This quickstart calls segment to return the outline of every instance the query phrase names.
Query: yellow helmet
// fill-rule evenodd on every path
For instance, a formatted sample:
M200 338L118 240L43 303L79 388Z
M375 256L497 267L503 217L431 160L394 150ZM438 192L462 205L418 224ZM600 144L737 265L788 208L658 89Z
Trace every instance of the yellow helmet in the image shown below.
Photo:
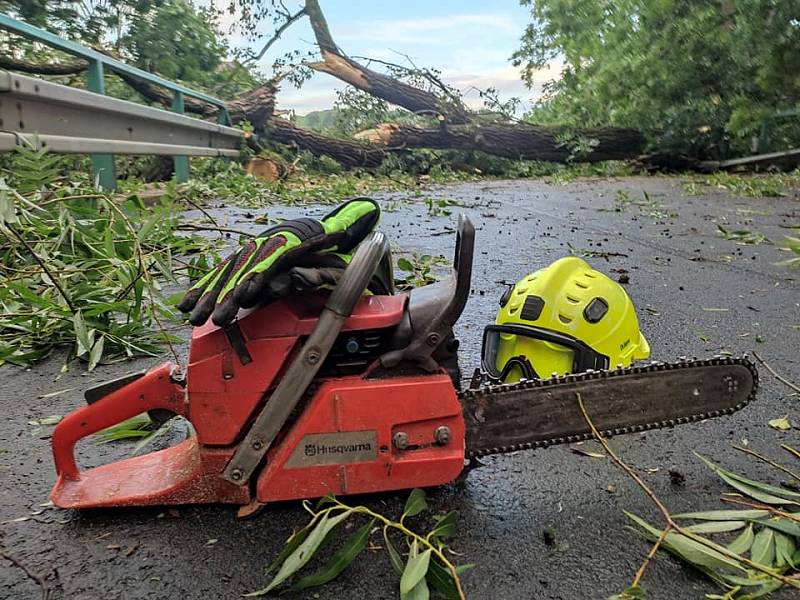
M526 379L549 377L552 373L563 374L611 368L619 364L628 367L633 361L650 357L650 347L640 330L632 301L622 286L577 257L565 257L525 277L502 296L496 324L485 327L482 351L482 368L491 378L508 383Z

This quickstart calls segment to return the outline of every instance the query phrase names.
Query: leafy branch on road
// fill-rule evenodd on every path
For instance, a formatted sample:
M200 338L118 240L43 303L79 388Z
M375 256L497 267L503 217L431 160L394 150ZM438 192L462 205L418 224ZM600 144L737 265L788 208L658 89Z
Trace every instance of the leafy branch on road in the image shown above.
M785 585L800 589L800 512L789 512L791 507L800 506L800 493L788 489L751 480L723 468L698 454L699 458L730 486L736 490L737 494L726 494L723 500L746 506L746 510L738 509L672 514L650 488L613 450L591 421L580 395L576 394L579 407L596 440L600 443L608 456L654 503L664 522L663 529L655 528L635 514L625 513L641 529L640 533L654 544L636 573L630 587L612 598L618 600L643 598L645 593L641 583L648 565L661 548L702 572L726 591L724 596L708 596L717 600L745 600L765 595ZM742 532L725 546L698 534L729 534L736 531ZM701 521L696 524L685 526L678 523L685 520ZM753 502L739 499L749 497Z
M770 244L771 242L763 233L746 229L730 230L718 224L717 227L719 235L726 240L733 241L741 245L758 245L762 243L766 243Z
M179 275L199 275L218 259L211 243L199 237L178 233L181 207L168 199L149 207L135 194L111 195L100 193L77 174L72 182L62 177L53 157L46 152L22 148L11 172L13 187L0 178L0 271L5 285L0 286L0 361L27 366L47 356L55 348L68 348L67 362L76 357L86 361L90 371L101 361L161 353L161 346L175 339L164 323L179 323L162 286L177 283Z
M397 269L407 275L396 278L395 282L398 288L402 290L406 290L427 285L438 280L433 271L434 268L448 264L448 261L442 256L434 256L426 254L420 254L417 250L413 250L409 257L400 257L397 261Z
M795 255L792 257L777 264L783 266L800 267L800 237L786 236L785 242L780 248L787 251Z
M432 515L434 525L426 535L418 533L406 526L406 520L422 514L428 507L423 490L415 488L409 495L401 517L397 522L364 506L348 506L329 494L314 509L307 500L302 504L311 516L311 521L289 538L284 548L268 568L267 573L277 571L270 583L264 588L244 595L249 597L266 595L282 586L289 592L302 590L328 583L342 573L369 544L371 535L381 528L385 548L392 566L400 578L399 587L401 600L418 600L430 598L430 588L448 600L465 600L460 575L474 565L456 565L451 561L446 541L455 535L458 515L454 510L443 515ZM290 579L308 564L327 544L336 528L352 517L367 517L366 522L359 528L313 573L296 580L286 587ZM390 539L395 536L401 538L406 548L406 561Z

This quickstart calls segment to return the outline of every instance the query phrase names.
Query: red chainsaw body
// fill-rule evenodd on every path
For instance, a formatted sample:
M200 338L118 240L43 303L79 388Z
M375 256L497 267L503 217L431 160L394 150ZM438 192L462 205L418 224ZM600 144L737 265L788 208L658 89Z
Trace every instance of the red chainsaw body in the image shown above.
M302 411L282 432L269 451L259 473L246 485L233 485L219 476L258 411L265 405L280 376L314 326L325 301L325 293L275 302L238 316L238 348L227 331L210 324L194 329L185 380L173 363L163 364L66 417L55 429L52 443L58 479L51 496L57 506L68 508L221 502L239 504L320 497L330 492L339 495L438 485L452 480L461 472L464 456L464 423L453 381L445 371L410 374L388 370L375 377L376 360L369 354L356 360L331 356L304 400ZM197 435L171 448L80 471L74 461L74 447L78 440L142 412L162 408L188 418ZM383 343L404 317L409 297L404 294L388 296L365 296L345 322L339 339L362 348ZM435 430L444 425L452 435L447 444L436 443ZM392 442L398 430L408 434L408 445L400 451Z

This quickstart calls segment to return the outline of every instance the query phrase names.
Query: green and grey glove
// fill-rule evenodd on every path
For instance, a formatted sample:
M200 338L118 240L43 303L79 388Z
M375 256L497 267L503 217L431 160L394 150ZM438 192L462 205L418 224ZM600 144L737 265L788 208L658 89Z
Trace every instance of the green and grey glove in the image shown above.
M224 326L231 322L240 308L248 308L270 297L270 284L277 275L303 263L312 253L348 253L372 232L379 220L380 210L376 202L365 197L345 202L320 220L301 218L290 220L269 228L247 243L191 287L178 305L179 310L190 313L189 322L196 326L202 325L210 316L216 325Z

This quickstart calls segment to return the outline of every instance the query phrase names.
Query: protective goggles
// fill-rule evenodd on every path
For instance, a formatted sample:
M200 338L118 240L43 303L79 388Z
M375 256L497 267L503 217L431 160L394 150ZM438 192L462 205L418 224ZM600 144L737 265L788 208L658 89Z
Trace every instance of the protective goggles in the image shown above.
M571 372L578 373L591 369L598 370L608 369L610 358L595 351L585 343L569 335L533 326L513 324L489 325L484 330L482 345L482 355L481 362L482 368L492 380L504 381L515 367L520 369L523 379L547 378L550 374L538 374L527 356L522 355L509 357L499 369L497 359L502 341L501 335L508 334L551 343L569 349L572 353L573 360Z

